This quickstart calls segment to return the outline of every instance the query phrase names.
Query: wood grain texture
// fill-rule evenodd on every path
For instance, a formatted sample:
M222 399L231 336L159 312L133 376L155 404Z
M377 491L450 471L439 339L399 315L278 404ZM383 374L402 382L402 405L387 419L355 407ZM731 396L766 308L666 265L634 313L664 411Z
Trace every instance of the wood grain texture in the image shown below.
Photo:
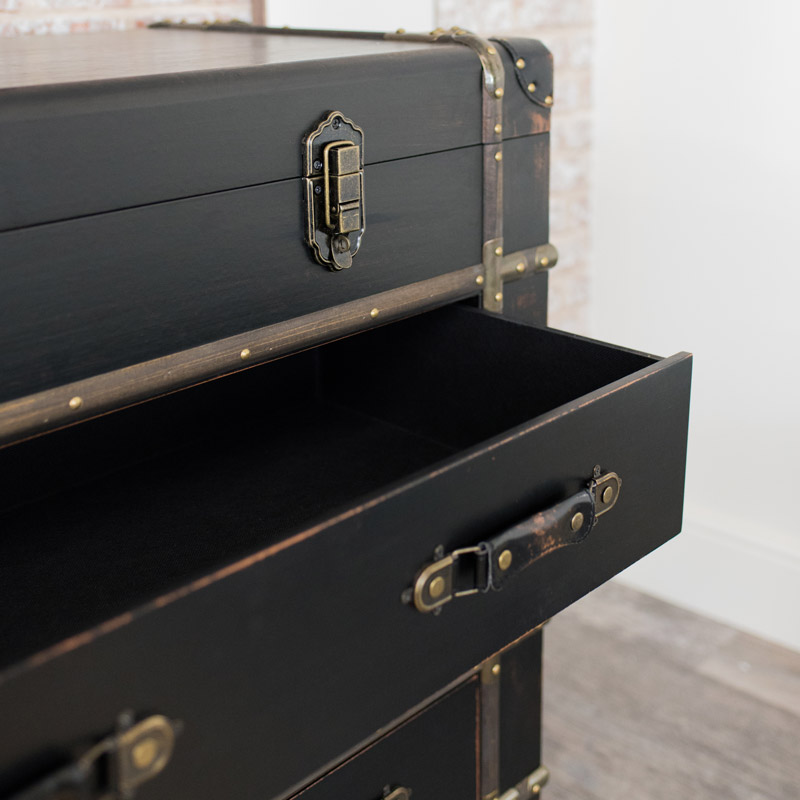
M51 39L39 37L10 39L4 43L0 75L0 89L90 81L109 80L150 75L164 75L208 70L235 69L329 59L352 59L368 56L436 50L440 45L408 41L278 35L242 34L208 31L158 29L140 29L122 32L98 32L86 37L59 36Z
M302 173L302 140L332 109L340 111L366 130L364 156L367 164L475 145L481 142L480 62L464 45L443 45L405 52L382 42L389 50L384 54L325 60L326 47L315 51L312 40L302 38L295 41L307 58L294 62L180 72L110 80L10 89L0 93L0 174L4 177L0 200L0 231L299 177ZM159 30L118 34L122 51L130 38L159 42L164 35L180 46L184 36L199 43L205 56L214 48L201 45L208 37L246 55L249 44L257 51L274 37ZM78 62L91 64L94 35L79 38L87 51ZM8 41L18 48L43 44L37 36ZM55 48L64 37L44 37ZM0 71L7 54L0 53Z
M539 766L541 758L541 716L542 694L541 676L542 652L542 635L540 631L531 635L503 654L501 661L500 713L500 786L502 791L516 785Z
M481 140L481 82L479 58L465 46L453 43L434 44L193 31L151 30L78 37L25 37L9 40L0 58L0 170L4 190L0 196L0 231L298 177L301 173L300 143L309 130L333 108L343 112L366 130L365 161L369 164L478 144ZM550 112L530 102L515 81L509 81L504 102L505 139L547 132ZM530 40L531 69L551 80L553 64L540 43ZM507 72L513 68L505 54Z
M113 475L3 516L4 538L18 542L18 558L3 561L5 607L16 609L6 637L19 656L43 645L47 648L7 669L0 692L0 717L14 720L14 735L0 738L0 792L23 785L63 758L65 751L106 731L120 709L157 710L186 722L174 762L147 789L153 800L172 797L281 796L349 750L677 532L681 522L690 358L684 354L662 361L557 332L525 326L457 305L321 347L317 420L356 414L357 426L332 425L309 459L308 448L272 448L282 424L284 441L296 431L284 422L300 410L269 377L276 362L233 378L262 373L265 383L250 399L255 406L277 403L256 428L245 426L233 436L212 426L190 447L161 454L157 461L132 463L124 481ZM421 614L402 604L401 595L438 543L448 550L472 544L564 496L587 479L595 462L617 469L626 481L624 497L582 547L555 551L502 591L452 602L439 617ZM48 646L36 634L56 610L75 635ZM34 473L52 436L75 436L116 422L111 416L29 443L41 457L30 461ZM244 419L235 393L212 409L233 428ZM375 466L396 458L401 477L375 490ZM338 505L354 470L367 494ZM429 443L466 449L432 465ZM218 391L221 380L171 397L189 403L191 392ZM12 472L20 444L3 452ZM74 627L100 615L105 621L88 630ZM148 436L145 425L127 427L127 435ZM171 406L170 422L181 425L180 407ZM31 561L31 533L36 531L37 557ZM231 562L232 540L244 555ZM281 515L275 511L275 496L283 497ZM374 439L376 416L384 433ZM40 572L46 547L49 567Z
M4 376L0 400L7 400L231 336L480 263L481 151L479 146L369 166L365 170L367 229L353 268L334 273L315 263L303 240L301 183L293 180L13 231L0 234L0 371Z
M794 652L744 633L737 633L707 657L697 668L699 673L731 688L746 693L759 700L790 712L800 717L800 655Z
M798 797L800 766L797 755L800 724L793 691L800 674L800 656L746 636L727 627L612 583L602 587L553 619L545 633L543 762L551 769L547 800L604 800L610 796L667 800L683 796L706 800L787 800ZM730 665L735 660L741 677L732 681ZM751 664L752 670L741 672L740 662Z
M354 301L200 346L30 395L0 404L0 447L49 431L73 424L206 381L214 379L378 325L382 325L475 294L477 289L476 278L483 271L479 265ZM77 396L82 402L74 409L70 401Z
M430 800L448 797L471 800L477 796L476 776L478 771L476 747L479 688L477 678L472 679L322 778L292 797L292 800L380 800L385 786L395 789L401 786L411 790L412 796Z
M314 262L303 240L301 184L292 180L12 231L0 234L0 369L4 377L0 403L322 310L481 262L481 148L477 146L367 166L365 180L367 226L363 244L352 268L334 274ZM504 188L508 253L547 242L548 136L515 139L506 145L510 175ZM528 310L546 306L546 278L524 299Z

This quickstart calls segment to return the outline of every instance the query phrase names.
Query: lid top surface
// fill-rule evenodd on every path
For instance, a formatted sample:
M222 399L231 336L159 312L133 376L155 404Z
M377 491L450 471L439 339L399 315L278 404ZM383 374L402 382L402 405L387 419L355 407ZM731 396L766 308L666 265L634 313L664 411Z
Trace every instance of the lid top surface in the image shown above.
M436 44L390 40L317 36L164 29L148 30L143 29L121 32L103 32L61 36L34 36L7 39L0 50L0 89L5 89L99 80L107 80L215 69L241 69L298 62L398 53L434 48Z

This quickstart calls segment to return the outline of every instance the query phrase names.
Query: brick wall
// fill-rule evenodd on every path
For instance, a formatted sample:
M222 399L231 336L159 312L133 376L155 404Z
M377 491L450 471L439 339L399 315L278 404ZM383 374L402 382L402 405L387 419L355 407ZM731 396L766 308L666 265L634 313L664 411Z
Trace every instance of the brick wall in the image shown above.
M551 241L559 248L560 264L551 272L549 321L552 326L586 334L589 326L589 178L591 143L591 112L592 108L590 66L592 51L593 0L436 0L437 25L446 28L456 25L485 35L504 34L535 37L544 41L554 55L555 71L554 105L552 121L551 206Z
M145 26L153 21L164 19L185 20L192 22L200 22L210 19L250 19L251 9L249 0L206 0L202 3L195 0L0 0L0 37L33 34L64 33L125 29Z

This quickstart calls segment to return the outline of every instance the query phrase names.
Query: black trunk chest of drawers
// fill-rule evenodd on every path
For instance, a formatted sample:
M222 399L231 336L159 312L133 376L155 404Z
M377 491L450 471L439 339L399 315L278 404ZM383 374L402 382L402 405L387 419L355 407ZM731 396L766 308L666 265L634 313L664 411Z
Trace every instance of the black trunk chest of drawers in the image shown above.
M534 40L486 40L459 30L387 36L166 24L157 30L11 42L0 57L0 538L0 797L30 800L101 797L404 800L537 797L548 773L540 763L541 625L556 613L680 531L692 358L684 353L663 359L546 328L547 273L558 257L548 240L548 181L552 64L548 50Z

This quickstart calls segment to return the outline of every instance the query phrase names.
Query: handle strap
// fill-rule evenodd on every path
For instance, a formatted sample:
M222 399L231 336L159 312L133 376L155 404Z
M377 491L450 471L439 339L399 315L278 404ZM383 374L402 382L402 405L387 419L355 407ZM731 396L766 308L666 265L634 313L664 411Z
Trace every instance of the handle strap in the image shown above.
M422 568L416 576L412 589L413 607L424 613L440 610L443 605L455 598L503 588L509 580L552 551L584 541L596 525L598 517L612 508L619 497L622 482L616 473L611 472L601 475L597 469L596 474L583 489L551 507L537 513L495 536L474 546L455 550L446 555L442 552L435 554L435 560Z

